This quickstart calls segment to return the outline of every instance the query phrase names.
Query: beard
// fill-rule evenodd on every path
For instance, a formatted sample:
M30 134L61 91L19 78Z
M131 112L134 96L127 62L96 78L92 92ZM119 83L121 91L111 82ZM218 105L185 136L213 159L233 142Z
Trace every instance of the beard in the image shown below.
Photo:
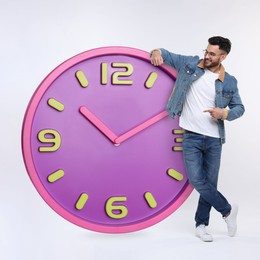
M204 58L204 67L208 69L213 68L219 67L220 63L220 61L218 60L216 61L212 61L212 59Z

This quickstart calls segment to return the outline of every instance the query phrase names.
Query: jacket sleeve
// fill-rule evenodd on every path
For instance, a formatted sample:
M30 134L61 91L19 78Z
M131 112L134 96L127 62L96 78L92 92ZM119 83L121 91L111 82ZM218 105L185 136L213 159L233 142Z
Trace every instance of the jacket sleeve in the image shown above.
M161 48L161 52L164 63L167 64L172 67L178 71L188 62L194 57L192 56L188 56L176 54L168 51L168 50Z
M228 105L229 109L229 114L228 112L227 120L230 121L234 120L240 117L244 114L245 110L245 108L242 102L237 85L237 81L233 76L233 81L235 85L235 90L230 101Z

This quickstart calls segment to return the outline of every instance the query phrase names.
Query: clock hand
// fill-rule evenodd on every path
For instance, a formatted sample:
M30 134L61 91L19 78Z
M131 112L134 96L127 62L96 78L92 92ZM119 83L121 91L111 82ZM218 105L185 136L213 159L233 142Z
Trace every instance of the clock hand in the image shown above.
M81 106L79 110L82 115L87 119L102 133L111 141L115 144L115 140L117 137L105 124L90 111L87 107L83 106Z
M127 132L118 137L115 138L114 141L115 144L119 144L124 141L136 134L150 126L156 123L167 116L168 116L167 110L166 112L164 109L164 111L151 118L137 126L133 128Z

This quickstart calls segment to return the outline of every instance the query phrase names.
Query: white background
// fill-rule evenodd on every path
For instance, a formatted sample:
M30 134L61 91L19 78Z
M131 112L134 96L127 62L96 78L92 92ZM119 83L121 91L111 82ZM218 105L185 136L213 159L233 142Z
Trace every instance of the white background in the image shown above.
M259 259L260 231L259 178L259 102L260 88L259 84L260 4L259 0L221 0L217 1L193 0L180 1L172 0L97 0L93 1L83 0L0 0L0 109L1 113L0 188L0 260L43 259L89 259L93 260L118 259L191 259ZM216 240L212 243L204 243L194 236L194 214L198 197L195 191L175 213L157 225L139 232L118 235L100 234L77 227L59 216L43 201L30 181L24 166L21 151L21 132L23 117L28 103L34 91L47 74L63 61L81 52L98 47L119 45L133 47L148 51L157 47L163 47L180 54L201 55L207 44L207 39L214 35L220 35L230 38L233 44L231 53L223 63L229 73L235 75L239 83L240 93L246 108L246 114L241 118L232 122L226 122L227 142L224 146L222 163L219 182L219 188L229 200L238 202L240 206L238 222L239 226L238 235L234 238L229 238L226 234L226 227L219 214L212 210L211 224L209 228Z

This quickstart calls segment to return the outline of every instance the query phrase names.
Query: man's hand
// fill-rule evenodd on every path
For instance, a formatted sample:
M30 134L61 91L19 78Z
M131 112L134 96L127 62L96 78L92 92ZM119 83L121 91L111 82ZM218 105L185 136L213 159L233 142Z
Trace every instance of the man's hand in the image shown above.
M163 58L162 58L160 49L156 49L152 51L151 54L151 64L153 64L155 66L159 66L163 64Z
M222 120L226 119L225 110L225 109L220 108L216 107L216 108L204 110L204 112L208 112L212 118L216 119L220 119Z

